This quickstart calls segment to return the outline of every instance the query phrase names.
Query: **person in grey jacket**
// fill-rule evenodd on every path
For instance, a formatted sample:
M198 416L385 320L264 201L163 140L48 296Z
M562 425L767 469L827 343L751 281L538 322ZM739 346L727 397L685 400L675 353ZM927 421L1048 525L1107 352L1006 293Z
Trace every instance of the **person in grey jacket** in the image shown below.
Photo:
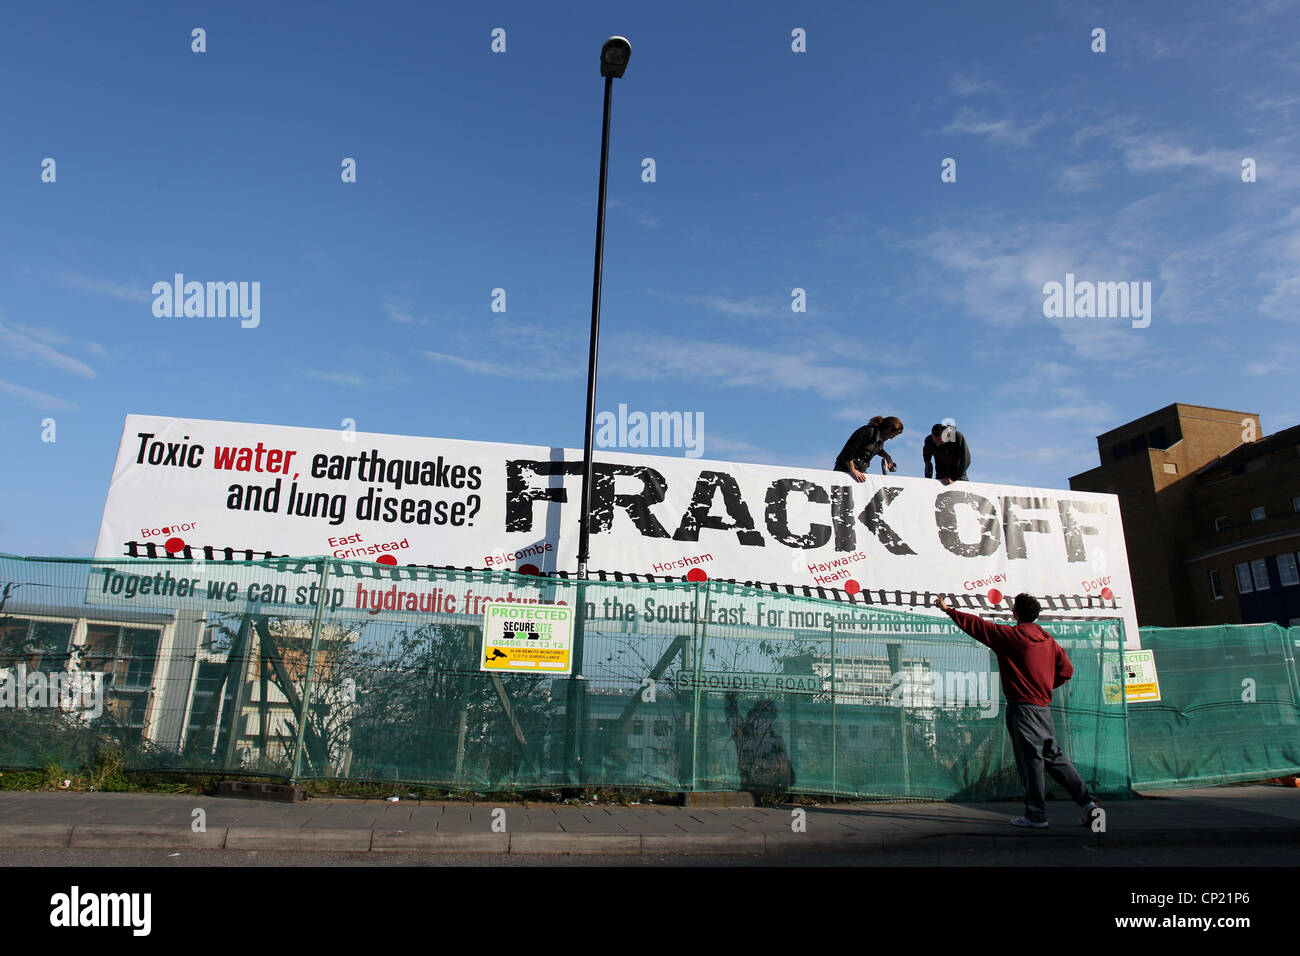
M964 436L952 425L934 424L931 433L925 440L923 448L923 458L926 478L936 477L945 485L958 481L968 480L966 472L970 464L970 452Z

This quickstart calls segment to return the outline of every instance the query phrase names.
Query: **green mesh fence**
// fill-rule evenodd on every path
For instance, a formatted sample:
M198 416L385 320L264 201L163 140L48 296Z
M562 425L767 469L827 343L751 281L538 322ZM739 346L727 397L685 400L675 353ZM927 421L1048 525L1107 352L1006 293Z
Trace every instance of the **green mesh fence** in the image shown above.
M1288 775L1300 771L1300 699L1294 655L1300 628L1286 629L1272 623L1172 629L1141 628L1141 646L1154 654L1162 700L1129 705L1129 729L1135 787L1148 789L1199 786Z
M290 779L337 778L489 791L569 786L801 792L879 798L1014 798L1020 794L994 657L943 619L718 582L596 582L312 559L253 562L140 559L85 561L0 557L0 662L6 684L27 696L0 706L0 766L74 765L106 746L123 751L125 768L258 774ZM1122 627L1118 621L1044 620L1076 666L1074 679L1056 692L1053 712L1065 749L1094 791L1126 793L1131 779L1126 716L1134 712L1112 685L1122 662ZM580 676L482 672L482 620L487 601L562 603L585 610Z

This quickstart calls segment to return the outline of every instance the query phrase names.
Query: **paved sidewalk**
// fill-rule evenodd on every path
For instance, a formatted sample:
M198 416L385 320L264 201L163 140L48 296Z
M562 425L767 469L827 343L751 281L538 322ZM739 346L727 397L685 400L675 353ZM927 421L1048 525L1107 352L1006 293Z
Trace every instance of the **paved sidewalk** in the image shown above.
M419 802L320 798L293 805L224 797L100 793L0 792L0 848L40 847L292 850L625 854L829 852L943 847L956 849L1025 846L1027 841L1136 846L1264 843L1300 845L1300 790L1261 785L1155 792L1133 799L1106 803L1106 832L1099 835L1077 825L1081 812L1070 802L1048 802L1050 828L1041 831L1012 828L1007 821L1024 810L1019 803L881 803L808 806L801 822L791 808L700 809L655 805L630 806ZM196 808L203 810L205 830L195 833Z

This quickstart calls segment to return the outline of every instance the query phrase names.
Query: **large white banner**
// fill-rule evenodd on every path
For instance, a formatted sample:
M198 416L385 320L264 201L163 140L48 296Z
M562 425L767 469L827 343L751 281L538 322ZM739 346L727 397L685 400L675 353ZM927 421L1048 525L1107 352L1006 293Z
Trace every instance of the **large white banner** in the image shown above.
M721 579L791 586L853 603L923 611L933 593L955 594L961 608L1007 610L1010 597L1023 590L1038 597L1047 615L1122 617L1129 646L1139 642L1118 502L1113 495L876 475L856 484L847 473L598 451L594 467L590 570L653 578ZM131 415L125 425L96 548L96 558L155 557L251 560L275 556L329 555L350 560L533 572L575 572L582 465L580 450Z

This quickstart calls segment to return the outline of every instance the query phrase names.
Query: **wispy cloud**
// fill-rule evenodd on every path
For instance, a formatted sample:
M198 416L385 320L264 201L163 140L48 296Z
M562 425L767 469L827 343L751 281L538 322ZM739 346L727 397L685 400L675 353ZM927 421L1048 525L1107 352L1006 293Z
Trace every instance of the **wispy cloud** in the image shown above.
M500 377L517 377L521 375L521 367L519 363L497 362L482 361L434 351L424 350L422 355L431 361L454 366L470 373ZM535 367L530 364L525 373L530 380L565 380L577 377L578 369L576 365L540 365Z
M1044 114L1037 119L1027 124L1021 124L1010 118L992 119L982 113L968 107L961 107L953 121L941 132L983 136L994 142L1000 142L1020 147L1027 147L1031 145L1034 134L1052 123L1053 119L1050 113Z
M15 324L0 324L0 340L14 355L27 357L40 364L55 367L85 378L96 378L95 370L79 360L63 353L40 340L43 332ZM67 341L56 333L55 338Z
M1268 357L1247 363L1244 369L1244 374L1252 376L1261 376L1293 371L1297 366L1297 360L1300 356L1300 348L1286 342L1277 342L1261 352Z
M954 95L965 96L988 92L993 92L997 90L996 85L990 81L971 75L964 75L958 74L950 78L949 89Z
M1003 450L999 445L981 446L979 450L981 461L1005 462L1014 467L1028 465L1053 467L1067 475L1080 473L1098 465L1095 439L1090 445L1084 441L1074 441L1052 444L1041 444L1035 441L1019 443L1011 451ZM1060 487L1066 487L1064 480Z
M827 398L847 398L863 390L867 383L863 370L826 361L825 354L806 348L793 348L788 344L779 344L766 348L729 342L675 339L666 336L648 337L625 336L617 339L608 362L602 358L602 367L634 380L677 379L685 381L704 381L723 388L743 387L752 389L809 391Z
M75 349L79 349L96 357L105 357L109 354L106 349L98 343L90 340L77 341L54 329L46 327L35 327L11 322L11 327L22 334L38 340L50 346L69 346Z
M788 460L768 450L744 441L734 439L719 435L706 428L703 434L702 450L704 458L732 461L742 461L763 464L784 464Z
M151 283L142 283L138 285L110 280L99 279L77 273L60 273L57 277L60 282L67 286L96 295L105 295L126 301L137 302L153 302L154 296L148 291Z
M17 385L0 378L0 391L44 408L59 410L66 410L76 408L73 404L51 395Z
M384 299L382 306L386 316L389 320L399 324L426 327L436 327L441 323L426 317L415 315L412 303L408 300L392 299Z
M680 304L698 306L731 317L746 318L781 315L789 310L789 302L784 300L779 303L770 298L752 296L744 298L734 298L712 293L681 295L650 289L649 294Z
M645 228L656 228L660 225L660 221L654 214L644 207L623 200L613 199L607 199L607 208L622 208L633 222Z
M1122 145L1126 166L1130 171L1141 172L1166 171L1188 169L1200 169L1239 179L1241 171L1241 160L1249 151L1206 148L1198 150L1160 134L1125 136Z
M329 372L314 370L305 370L301 373L308 378L328 382L332 384L354 386L362 386L366 384L366 380L362 377L354 374Z
M1068 192L1077 192L1093 190L1100 188L1099 178L1106 167L1105 163L1095 162L1079 164L1067 166L1063 168L1056 184L1056 189Z

